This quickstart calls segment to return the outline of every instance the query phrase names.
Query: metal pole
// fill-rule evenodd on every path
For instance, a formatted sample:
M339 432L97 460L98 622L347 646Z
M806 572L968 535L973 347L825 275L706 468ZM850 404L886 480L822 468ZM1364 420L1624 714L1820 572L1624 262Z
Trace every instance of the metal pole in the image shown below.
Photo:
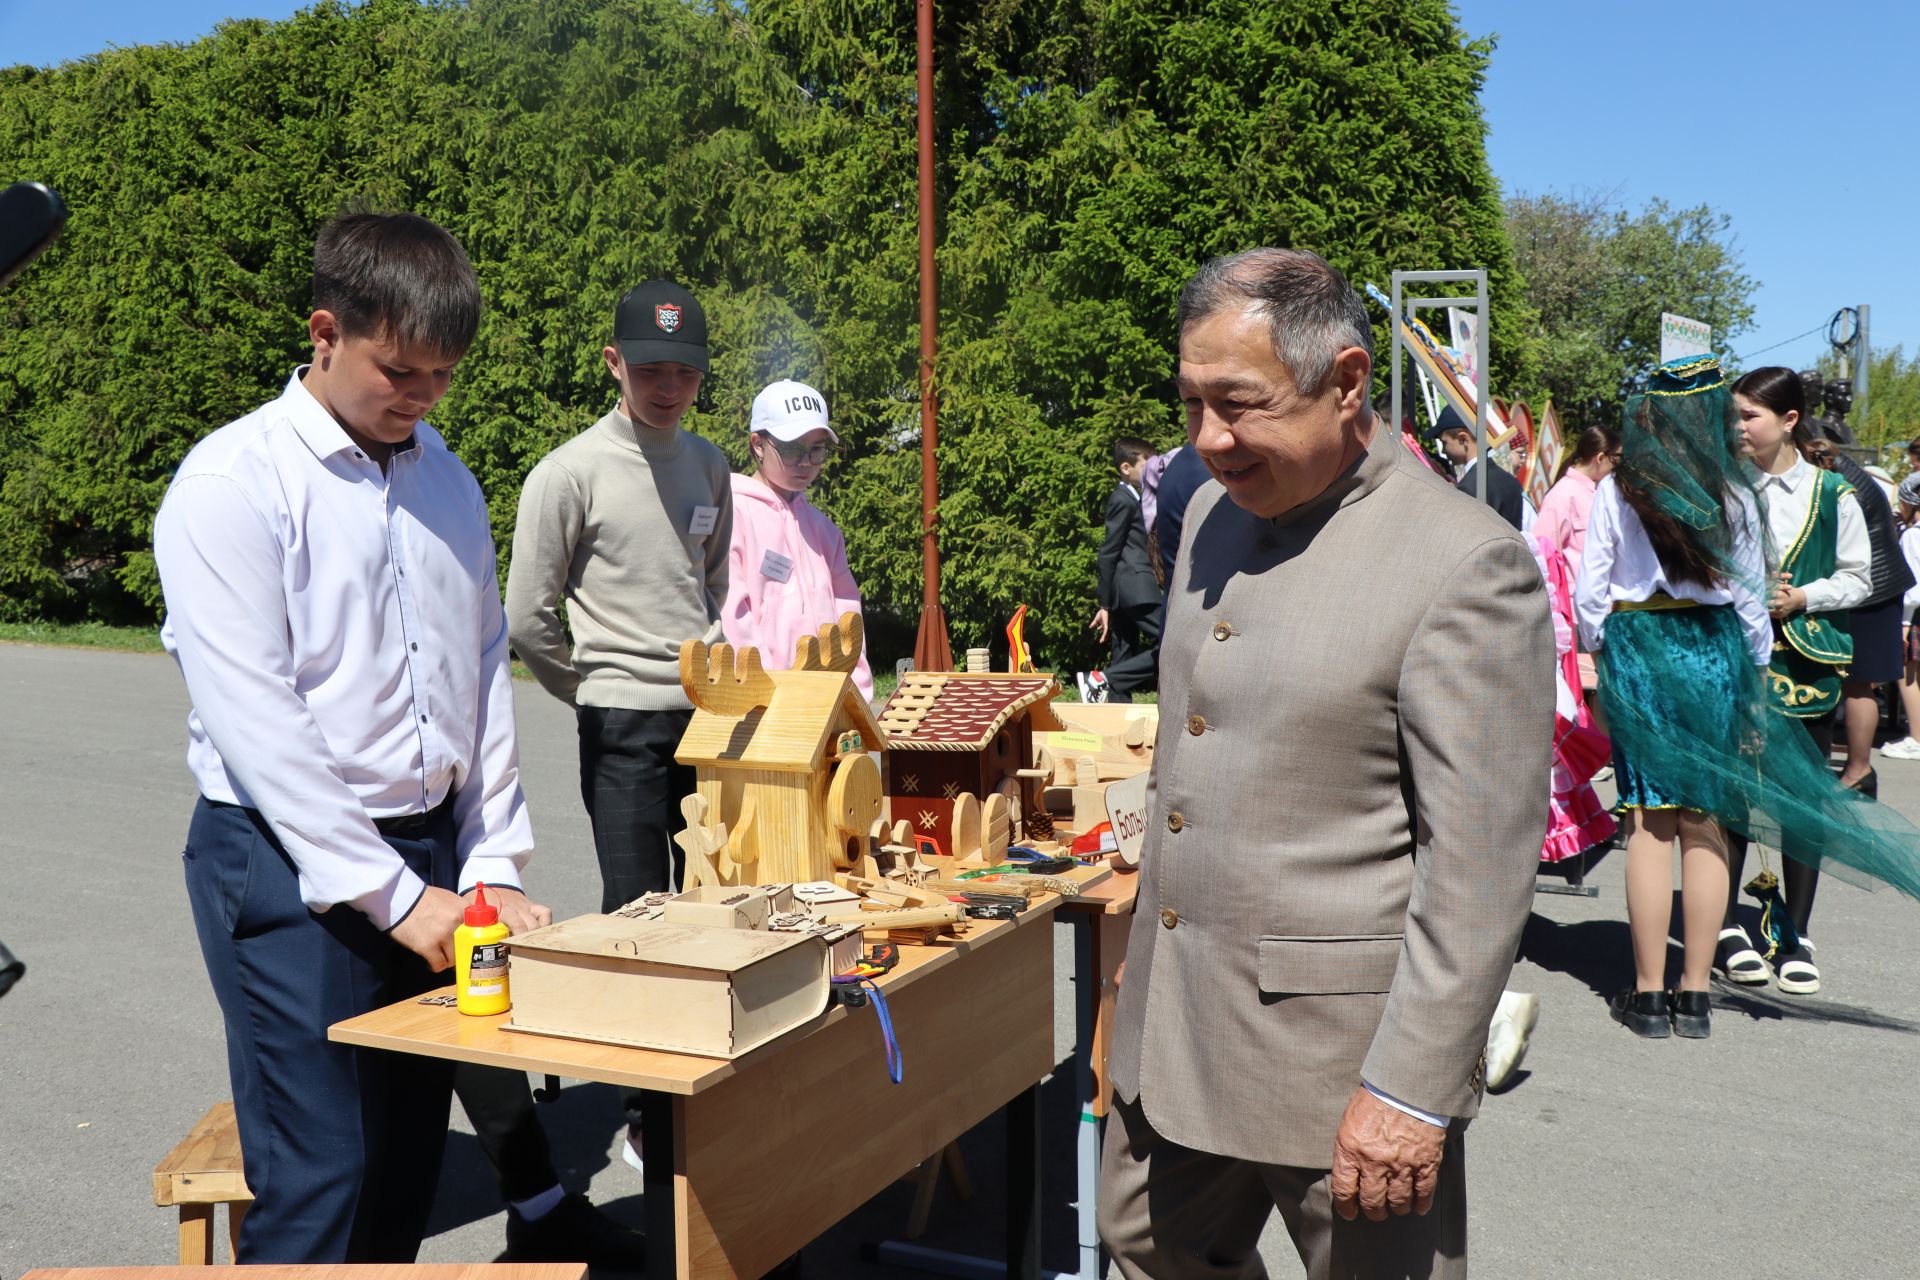
M1390 394L1391 409L1394 419L1392 426L1396 433L1400 431L1405 420L1403 411L1402 372L1403 343L1400 322L1400 309L1402 305L1400 273L1394 272L1390 282L1391 292L1389 327L1391 351ZM1415 437L1421 437L1420 424L1416 422Z
M940 565L936 527L938 502L937 443L937 401L934 379L937 315L935 251L933 18L933 0L916 0L918 95L918 147L921 437L923 542L923 601L915 647L915 669L926 671L951 671L953 663L948 629L940 601Z
M1487 412L1490 399L1490 370L1488 366L1488 334L1490 322L1487 275L1484 270L1473 272L1478 323L1476 327L1476 371L1479 383L1475 386L1476 402L1476 446L1478 459L1475 469L1476 497L1484 502L1487 497L1487 468L1493 464L1488 456L1487 429Z
M1858 366L1854 376L1854 403L1855 421L1860 425L1855 433L1857 439L1865 437L1869 429L1868 408L1871 352L1870 339L1870 305L1861 303L1857 308L1857 340Z

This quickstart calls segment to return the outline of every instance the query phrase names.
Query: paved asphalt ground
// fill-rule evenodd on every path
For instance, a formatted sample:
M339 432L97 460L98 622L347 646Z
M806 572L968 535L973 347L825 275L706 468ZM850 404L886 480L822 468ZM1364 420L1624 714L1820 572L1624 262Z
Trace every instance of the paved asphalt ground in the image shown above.
M1914 1154L1920 1119L1920 904L1828 881L1814 921L1827 990L1815 999L1722 988L1710 1041L1641 1042L1606 1019L1602 995L1631 977L1618 854L1595 871L1598 899L1540 896L1513 986L1542 995L1544 1015L1520 1080L1486 1105L1468 1141L1473 1272L1480 1277L1713 1277L1874 1280L1920 1276L1920 1169ZM178 858L193 794L183 757L185 692L165 657L0 645L0 935L30 969L0 1009L0 1278L34 1266L160 1264L174 1260L173 1213L150 1204L149 1169L211 1102L229 1096L221 1030L191 927ZM532 684L518 688L523 764L540 847L528 884L563 917L597 905L597 875L578 798L573 718ZM572 1085L546 1114L566 1180L628 1222L639 1223L638 1177L609 1155L618 1122L612 1089ZM503 1245L503 1208L458 1108L426 1261L491 1261ZM980 1194L971 1204L942 1199L925 1243L992 1251L1000 1238L998 1124L992 1121L964 1142ZM861 1261L861 1246L898 1231L911 1191L895 1185L805 1252L810 1277L898 1275ZM1071 1101L1059 1077L1047 1090L1045 1253L1049 1267L1072 1266ZM1920 763L1880 762L1883 798L1920 817ZM1067 930L1056 930L1062 965L1056 1000L1061 1059L1071 1041ZM1272 1227L1263 1248L1276 1278L1300 1274L1284 1232Z

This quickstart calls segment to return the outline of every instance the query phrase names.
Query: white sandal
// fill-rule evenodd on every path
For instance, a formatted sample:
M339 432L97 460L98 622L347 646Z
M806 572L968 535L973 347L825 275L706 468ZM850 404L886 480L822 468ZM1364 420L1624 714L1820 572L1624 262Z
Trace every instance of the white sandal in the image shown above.
M1783 959L1777 969L1778 988L1783 992L1793 994L1815 994L1821 989L1821 977L1811 958L1815 948L1811 940L1802 937L1800 947Z
M1769 980L1769 971L1765 961L1753 946L1743 927L1736 926L1720 931L1716 959L1729 981L1745 985L1763 985Z

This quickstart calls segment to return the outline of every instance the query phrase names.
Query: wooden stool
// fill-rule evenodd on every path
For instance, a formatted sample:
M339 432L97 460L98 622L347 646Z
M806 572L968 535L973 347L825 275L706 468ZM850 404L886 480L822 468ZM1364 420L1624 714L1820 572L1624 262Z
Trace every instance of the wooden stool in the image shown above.
M155 1205L179 1207L179 1261L182 1266L209 1265L214 1262L213 1220L216 1204L228 1205L229 1250L236 1246L241 1224L253 1197L245 1181L233 1103L225 1102L214 1104L152 1172Z

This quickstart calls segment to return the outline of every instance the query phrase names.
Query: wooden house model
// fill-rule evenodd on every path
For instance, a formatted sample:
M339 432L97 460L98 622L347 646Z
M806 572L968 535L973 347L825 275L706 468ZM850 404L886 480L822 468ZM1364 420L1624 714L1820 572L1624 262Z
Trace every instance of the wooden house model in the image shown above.
M892 821L909 821L916 836L932 836L944 854L962 858L978 853L996 862L1012 840L1049 838L1052 826L1044 803L1048 769L1036 767L1034 733L1057 731L1063 727L1049 704L1060 687L1050 675L940 672L908 672L882 710L884 788Z
M682 806L689 825L676 840L688 854L683 889L707 883L734 885L830 881L835 871L859 866L883 807L880 770L873 756L883 734L851 677L864 641L860 616L848 612L837 623L801 640L792 670L767 672L756 649L688 642L681 648L679 677L695 709L675 756L696 771L697 793Z

